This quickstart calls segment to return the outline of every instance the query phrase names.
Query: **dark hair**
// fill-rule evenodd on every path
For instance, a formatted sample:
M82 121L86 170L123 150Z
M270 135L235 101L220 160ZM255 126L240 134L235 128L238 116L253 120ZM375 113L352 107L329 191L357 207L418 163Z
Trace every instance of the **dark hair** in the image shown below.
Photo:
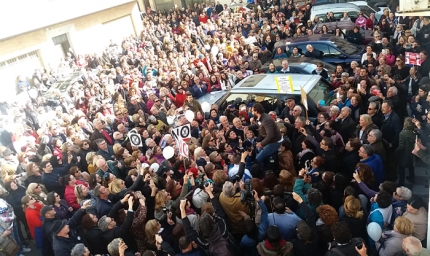
M203 237L209 237L209 236L213 229L214 224L213 221L212 217L209 214L205 213L201 216L199 223L199 228L201 233Z
M381 183L381 190L385 191L386 192L391 195L396 191L397 187L396 183L395 183L391 181L383 181L385 182Z
M390 194L385 191L380 191L377 196L376 201L376 202L380 208L385 208L389 207L392 203L392 194Z
M54 205L55 203L55 193L57 192L51 191L53 192L49 192L47 195L47 200L46 198L47 205Z
M370 167L366 164L362 163L357 163L356 167L361 169L358 172L359 175L361 180L369 187L370 187L374 186L375 180L374 174Z
M305 138L303 142L306 146L306 148L313 150L315 150L315 146L311 143L313 142L311 142L307 139Z
M65 175L64 176L59 178L59 181L60 185L65 186L66 186L70 183L68 182L72 179L70 177L74 175L68 174L67 174Z
M69 173L74 176L76 176L74 175L78 172L79 168L76 166L74 166L69 169Z
M347 196L352 196L356 198L360 198L358 197L358 193L357 191L354 187L350 186L349 186L345 188L344 193L344 198L349 197Z
M310 188L307 192L306 196L310 205L315 206L319 206L321 204L322 200L322 196L321 192L317 189L313 188Z
M284 200L280 197L275 197L273 200L273 207L275 212L279 214L281 214L285 213L285 204Z
M95 222L94 221L88 213L84 215L81 220L81 225L84 230L89 230L94 227L97 226L97 223Z
M352 238L352 235L349 227L346 222L342 221L339 221L332 225L331 229L333 236L337 243L344 244L346 244L350 242Z
M276 185L275 185L272 191L273 191L273 195L276 197L280 197L283 198L284 196L284 191L285 191L284 187L280 184Z
M325 146L326 146L330 149L334 148L333 147L333 140L329 137L324 136L322 139L324 142Z
M44 168L46 168L46 165L51 162L47 161L42 161L39 166L41 170Z
M246 219L248 220L245 220L245 232L247 236L255 241L258 241L258 231L257 227L255 223L256 222L250 219Z
M349 182L346 177L342 174L339 173L335 175L334 182L334 187L343 191L347 186L348 186Z
M95 188L98 183L97 182L97 174L95 173L91 174L90 173L90 177L88 183L89 183L89 187L92 191Z
M264 186L268 189L273 189L274 186L280 183L276 175L272 172L267 171L265 176L264 179Z
M349 139L350 145L353 149L354 150L358 151L360 149L361 145L360 139L358 138L351 138Z
M188 248L191 243L191 241L187 236L183 236L179 238L179 248L182 250L184 250Z
M277 249L278 251L279 243L282 238L281 234L278 228L279 227L273 226L269 226L267 230L267 239L268 241L276 251Z
M394 106L393 102L390 100L384 100L383 103L385 103L392 109Z
M257 103L253 105L253 107L254 111L255 111L259 114L263 114L265 111L263 105L259 103Z
M291 146L292 146L290 141L286 139L280 144L284 147L285 147L285 150L291 150Z

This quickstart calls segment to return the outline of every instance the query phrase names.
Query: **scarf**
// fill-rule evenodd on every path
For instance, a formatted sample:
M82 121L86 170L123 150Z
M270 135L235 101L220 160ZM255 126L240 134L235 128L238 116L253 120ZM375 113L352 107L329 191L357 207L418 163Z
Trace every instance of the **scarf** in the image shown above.
M310 149L304 149L306 150L302 150L299 154L298 152L297 158L299 159L303 158L301 157L308 152L314 152Z

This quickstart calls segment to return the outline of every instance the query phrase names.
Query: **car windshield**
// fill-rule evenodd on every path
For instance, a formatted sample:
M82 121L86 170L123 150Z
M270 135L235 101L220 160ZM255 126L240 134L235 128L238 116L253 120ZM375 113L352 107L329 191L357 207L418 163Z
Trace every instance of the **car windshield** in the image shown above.
M328 101L329 97L330 88L327 81L321 78L318 84L316 84L312 90L308 93L308 98L310 98L316 103L322 100Z
M367 6L360 6L361 11L363 12L366 17L370 17L371 12L372 13L374 13L376 12Z
M336 45L339 49L347 54L353 54L358 52L358 47L341 38L333 36L331 40L334 45Z

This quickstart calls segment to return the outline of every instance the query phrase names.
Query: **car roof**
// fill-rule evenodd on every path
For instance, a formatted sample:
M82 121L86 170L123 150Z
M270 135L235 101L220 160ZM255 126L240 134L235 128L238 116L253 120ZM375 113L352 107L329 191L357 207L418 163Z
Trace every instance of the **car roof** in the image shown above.
M262 93L286 94L284 92L280 92L276 84L276 79L280 77L286 77L291 76L291 80L293 85L294 91L288 94L301 94L301 88L302 86L306 93L308 93L312 90L314 86L322 77L318 75L306 74L291 74L293 73L283 74L278 73L276 74L259 74L250 76L246 78L232 88L230 92Z
M318 62L322 62L324 67L330 71L334 71L336 67L333 65L329 63L323 61L319 59L307 57L289 57L291 58L276 59L269 61L266 63L264 65L272 63L276 66L280 66L281 65L283 60L287 60L289 64L289 66L298 67L303 67L307 65L315 65L315 67Z
M351 3L335 3L333 4L328 4L313 6L311 10L312 11L318 11L318 12L322 10L341 9L346 8L350 8L359 9L359 7L358 6Z
M275 46L273 47L284 46L287 42L293 44L305 42L315 42L326 41L331 42L331 38L335 35L331 34L315 34L311 35L307 35L299 37L294 38L290 38L276 42Z

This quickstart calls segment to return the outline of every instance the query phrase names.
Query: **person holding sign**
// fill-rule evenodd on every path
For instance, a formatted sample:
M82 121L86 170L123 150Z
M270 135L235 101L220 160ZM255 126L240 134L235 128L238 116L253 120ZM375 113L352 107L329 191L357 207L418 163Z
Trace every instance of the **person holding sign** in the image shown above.
M256 158L256 161L264 168L264 160L269 157L274 153L277 152L283 140L282 136L276 122L266 113L265 114L264 108L260 103L256 103L252 109L252 114L256 120L256 124L244 128L245 135L248 129L254 130L258 129L260 135L264 137L264 139L256 144L258 151Z

